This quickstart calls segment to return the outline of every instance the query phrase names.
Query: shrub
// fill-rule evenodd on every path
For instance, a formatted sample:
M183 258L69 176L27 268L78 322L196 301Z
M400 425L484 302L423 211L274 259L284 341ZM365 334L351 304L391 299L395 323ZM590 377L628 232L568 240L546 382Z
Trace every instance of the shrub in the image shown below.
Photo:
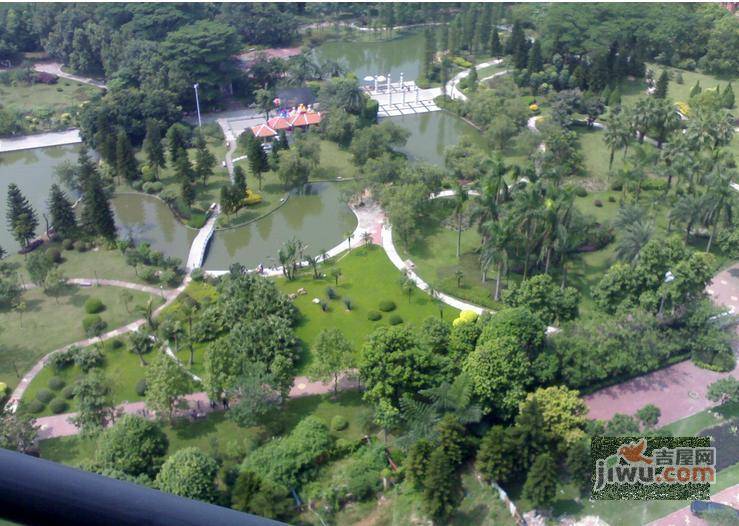
M388 300L384 300L379 303L379 310L383 312L390 312L396 309L396 304L392 301Z
M191 272L190 276L192 280L198 282L202 282L205 278L205 271L201 268L196 268Z
M57 376L55 376L51 378L50 379L47 385L48 385L49 389L54 390L52 391L57 391L65 387L65 383L63 379Z
M334 288L330 287L326 287L326 296L331 300L337 299L339 297L337 293Z
M170 269L161 272L160 277L160 281L165 284L169 286L175 286L179 283L179 278L178 274L174 271Z
M71 385L64 388L61 393L61 396L66 399L72 399L74 396L74 386L71 386Z
M63 249L68 251L73 249L74 247L74 241L71 239L67 238L62 241L62 247Z
M163 187L162 183L158 181L152 182L145 182L142 186L142 190L148 194L155 194L161 192Z
M56 414L60 414L65 412L68 408L68 404L65 399L56 398L50 403L49 407L52 413Z
M155 269L149 267L145 267L147 268L142 269L139 274L142 279L148 283L154 284L158 282L159 279Z
M367 313L367 319L370 321L377 321L381 319L382 317L381 313L377 311L372 310Z
M594 206L597 207L603 207L603 203L602 200L598 199L597 198L594 202Z
M611 185L611 190L616 191L620 191L623 189L623 185L622 183L618 181L614 181Z
M190 217L187 223L189 227L198 229L202 228L205 224L207 220L206 213L193 213Z
M587 190L583 187L579 186L574 189L575 196L580 197L586 197L588 194Z
M37 400L32 400L27 406L28 411L31 413L39 413L44 410L45 406L45 404Z
M55 263L59 263L63 260L62 259L60 251L56 248L51 248L47 249L46 254L46 255L50 262Z
M398 315L397 314L395 315L391 315L388 320L390 325L398 325L403 323L403 319Z
M350 297L344 297L343 300L343 302L347 310L351 311L354 307L354 305Z
M76 354L79 349L73 346L65 351L57 352L51 355L47 362L47 365L52 367L58 371L63 369L73 364Z
M136 180L131 183L132 188L137 191L141 191L143 187L144 182L140 180Z
M453 326L455 327L459 325L476 322L479 316L475 311L469 310L465 310L460 312L459 316L453 320Z
M51 401L54 397L53 393L47 389L42 389L37 392L36 397L37 400L45 404Z
M107 325L97 313L92 315L88 315L83 318L82 324L86 335L90 336L96 336L103 332Z
M123 341L119 339L108 340L107 345L108 349L115 351L121 349L125 346L124 345Z
M78 240L74 242L74 249L79 252L85 252L87 249L87 245L84 241L80 240Z
M348 427L348 422L344 416L340 415L335 415L331 420L331 425L330 423L331 430L336 431L342 431Z
M147 388L147 383L145 378L142 378L136 383L135 388L135 392L140 396L144 396L146 392Z
M323 301L321 301L320 304L320 306L323 312L328 312L329 310L329 306L327 302Z
M608 202L613 203L617 202L615 196L611 195L608 198Z
M89 314L96 314L101 312L106 308L100 299L93 297L89 297L86 301L84 305L85 312Z
M83 372L87 372L96 367L100 366L103 361L103 355L98 346L91 346L84 349L80 349L75 356L75 363ZM92 334L98 334L97 332Z

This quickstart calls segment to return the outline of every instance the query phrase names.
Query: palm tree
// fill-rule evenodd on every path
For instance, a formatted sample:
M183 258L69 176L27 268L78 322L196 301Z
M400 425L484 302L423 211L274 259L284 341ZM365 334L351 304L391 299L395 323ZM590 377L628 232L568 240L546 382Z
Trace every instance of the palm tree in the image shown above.
M346 74L346 68L344 64L336 60L330 59L325 59L319 63L319 68L323 79L327 80L334 77L340 77Z
M364 245L367 246L371 245L373 241L373 237L372 233L368 231L364 231L361 236L361 240Z
M736 192L730 185L736 172L734 171L723 171L718 165L709 176L708 189L706 196L708 203L704 217L705 223L712 226L711 232L707 243L706 252L710 252L711 246L714 239L718 232L719 223L723 219L727 224L731 222L736 205Z
M458 182L455 186L455 192L453 197L454 209L454 214L456 218L457 226L457 233L456 256L459 260L461 256L461 246L462 224L464 206L467 201L469 196L467 190L462 187Z
M618 258L633 263L638 257L641 250L651 239L654 232L654 223L649 220L643 220L632 224L620 233L617 243L616 250L616 254Z
M142 367L147 365L146 361L144 360L143 355L148 353L152 350L153 342L151 335L147 332L142 330L134 331L129 334L129 347L130 351L138 356Z
M146 304L136 306L135 311L142 316L145 320L147 325L152 332L156 331L157 325L154 316L155 308L152 299L149 299Z
M685 244L689 242L691 232L694 225L701 220L705 213L706 200L704 196L700 196L692 194L686 194L677 201L669 213L669 221L685 225Z
M515 229L513 223L506 220L499 221L490 221L484 225L487 240L481 251L481 258L489 262L488 264L496 263L496 285L494 295L494 300L498 301L500 297L501 282L501 278L507 274L508 269L509 249L514 239L514 235Z
M608 126L604 132L603 140L608 147L610 152L609 157L609 172L611 171L615 155L616 150L621 149L626 150L632 139L633 135L630 125L622 113L612 116Z
M187 340L190 353L189 360L189 365L192 366L194 361L193 332L192 334L193 315L200 309L200 303L188 294L183 294L183 296L178 300L180 305L180 311L188 322L188 329Z
M440 292L435 289L430 285L427 291L431 298L432 303L439 309L440 320L441 318L443 321L444 305L442 300Z
M543 197L540 182L531 184L527 184L525 188L516 193L513 205L514 214L517 218L519 229L524 239L524 264L523 279L527 279L530 260L530 256L536 242L536 236L543 209Z
M489 174L484 177L480 182L479 187L479 194L472 203L472 209L470 213L470 219L471 223L477 224L478 231L481 235L481 242L483 245L485 241L483 229L483 225L489 221L498 219L499 214L498 205L500 190L501 179L495 175Z

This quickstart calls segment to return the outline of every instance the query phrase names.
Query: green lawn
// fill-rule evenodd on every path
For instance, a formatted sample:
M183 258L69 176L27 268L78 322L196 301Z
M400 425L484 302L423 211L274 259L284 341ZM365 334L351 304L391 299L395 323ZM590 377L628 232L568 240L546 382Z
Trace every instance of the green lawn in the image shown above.
M318 268L330 276L315 280L310 270L303 271L302 275L292 282L282 278L277 281L278 286L284 293L294 293L301 288L306 288L307 294L296 297L295 304L302 315L295 332L308 350L321 329L339 328L355 347L359 347L369 333L379 326L386 326L390 315L398 314L406 324L418 324L429 316L439 316L439 310L428 295L416 288L409 300L398 284L401 274L392 264L379 246L356 248L335 262ZM374 322L367 320L367 311L378 310L379 303L384 300L391 300L398 306L392 313L384 313L381 320ZM350 297L355 306L349 312L341 299L326 300L326 290L329 286L335 288L341 297ZM329 273L332 266L340 268L342 273L337 287ZM321 298L329 303L329 312L323 312L320 306L312 303L313 298ZM456 315L457 310L444 306L444 318L451 321ZM310 362L310 354L306 351L299 370L303 373Z
M62 346L85 338L81 321L85 315L84 304L88 298L95 297L101 300L107 308L99 315L107 322L107 330L115 329L140 317L133 312L127 312L124 304L120 297L121 288L104 286L85 288L70 286L65 294L61 295L57 300L47 295L40 289L33 289L25 292L22 297L28 309L21 318L17 312L10 310L0 311L0 348L4 349L0 362L0 381L6 382L10 387L14 387L20 378L36 361L49 352ZM128 308L144 303L150 298L149 294L131 290L134 300ZM157 297L155 300L158 305L161 299Z
M103 343L104 357L103 371L108 381L111 391L111 400L116 404L139 400L143 398L137 394L135 390L136 383L144 378L146 367L141 365L139 358L127 349L127 339L124 337L119 340L123 345L116 348L112 343L113 339ZM24 395L24 400L29 402L33 400L40 389L49 389L48 383L51 378L55 376L62 378L68 387L85 374L76 366L71 366L60 371L56 371L47 365L32 381ZM70 399L67 412L77 411L76 399ZM48 406L35 416L46 416L52 414ZM153 352L143 357L147 364L151 362L154 354Z
M230 217L223 215L218 220L220 227L230 227L245 224L269 212L279 206L286 195L287 191L275 172L271 170L263 174L263 179L261 185L251 172L247 160L238 161L237 165L242 167L246 173L247 179L247 187L257 192L264 199L259 203L244 207ZM355 178L357 169L351 161L351 156L347 151L340 149L336 143L326 140L320 140L320 165L311 175L310 180L335 180L339 177L344 179Z
M675 436L696 436L702 430L712 427L732 418L739 418L739 403L726 403L719 407L710 410L706 410L667 425L662 428L671 432Z
M28 85L0 85L0 96L4 106L24 112L32 112L41 108L49 108L55 111L63 111L70 107L77 107L99 92L99 88L84 84L73 80L60 78L58 84L44 84L40 83Z
M335 400L329 395L303 397L290 400L282 407L265 416L261 425L247 428L239 427L221 412L211 414L207 418L194 422L186 421L172 425L165 425L164 429L170 441L168 455L186 447L197 447L209 453L228 452L239 448L245 439L263 441L271 437L287 433L301 420L310 415L320 418L328 425L334 416L341 415L350 423L345 430L331 433L337 438L358 439L365 435L360 424L366 418L368 409L362 402L360 393L356 391L341 392ZM47 459L68 464L76 464L93 456L95 448L94 441L83 439L77 436L45 440L40 443L41 457Z

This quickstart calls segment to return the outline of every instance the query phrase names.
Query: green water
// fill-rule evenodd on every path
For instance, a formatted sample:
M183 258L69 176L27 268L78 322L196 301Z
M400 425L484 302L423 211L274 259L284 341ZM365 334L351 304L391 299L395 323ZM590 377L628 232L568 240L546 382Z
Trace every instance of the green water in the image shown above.
M261 263L266 267L277 265L277 254L282 245L294 237L302 242L307 246L305 254L318 255L321 251L330 249L345 239L345 233L354 230L357 224L357 219L341 197L339 183L314 183L309 185L304 193L292 195L286 204L270 215L246 226L230 230L217 231L209 245L204 267L210 270L226 270L232 262L238 262L249 268L254 268Z
M111 200L115 214L119 237L124 238L131 237L136 242L148 242L155 249L171 257L180 258L184 263L187 259L191 242L197 234L197 230L189 229L176 220L173 214L167 205L157 198L143 194L118 194Z
M411 134L405 146L399 149L413 160L427 162L431 164L444 165L444 154L446 149L459 143L462 137L467 137L476 144L484 147L484 139L476 129L461 119L445 112L432 112L422 114L388 117L393 123L408 130Z
M47 213L47 201L50 187L54 182L58 182L54 174L54 167L66 160L76 161L78 149L78 145L69 145L9 152L0 154L0 245L9 253L13 253L21 247L13 238L6 226L7 196L7 191L9 183L15 183L37 213L39 224L37 228L37 234L43 233L45 224L42 214Z
M390 73L393 82L398 82L401 71L405 80L416 80L419 75L423 51L423 32L414 32L409 35L389 40L374 42L359 42L329 41L315 48L314 52L316 57L320 60L329 58L341 62L357 75L360 81L366 76L379 74L385 76Z

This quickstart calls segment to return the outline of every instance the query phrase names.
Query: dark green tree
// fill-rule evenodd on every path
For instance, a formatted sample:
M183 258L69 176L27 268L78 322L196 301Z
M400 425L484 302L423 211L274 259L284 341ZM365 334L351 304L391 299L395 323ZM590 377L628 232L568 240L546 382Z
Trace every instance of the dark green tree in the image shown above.
M240 195L244 196L247 186L246 174L242 167L237 165L238 166L234 166L233 172L234 180L234 185Z
M491 32L489 47L489 51L492 57L498 57L502 54L503 50L499 35L497 28L493 28Z
M157 472L169 445L167 437L157 423L129 414L125 414L111 427L106 430L99 439L96 454L96 460L103 467L118 470L133 476L144 474L152 476Z
M35 235L35 231L38 225L38 219L35 211L15 183L10 183L8 186L6 217L8 229L16 241L23 246L27 246L29 242Z
M523 496L529 500L537 508L547 507L551 505L556 497L557 487L557 466L549 453L543 453L537 456L529 472L523 488Z
M196 131L195 146L196 150L195 167L195 176L202 180L204 186L207 182L207 178L213 174L213 169L216 163L216 157L209 151L205 138L199 130L197 133Z
M735 96L731 82L729 82L721 95L722 99L722 104L724 108L730 110L734 108L735 102Z
M404 464L407 480L417 489L423 489L427 476L427 472L430 456L434 449L433 445L429 440L421 439L412 444L409 450L406 458Z
M154 172L158 176L160 168L166 167L166 162L161 134L161 130L157 121L150 119L147 123L146 135L143 143L143 147L147 160L149 166Z
M77 235L78 231L76 216L71 202L68 200L66 195L57 184L52 184L48 204L52 225L56 234L65 239L69 238L73 238Z
M96 173L87 184L82 197L82 211L80 221L80 225L84 232L93 235L98 235L110 240L116 239L116 227L113 214L108 197L99 176Z
M175 123L167 131L166 136L167 146L171 162L174 163L179 158L186 155L187 144L190 131L185 125L179 123Z
M443 448L438 447L430 454L426 474L426 479L422 496L426 510L435 523L442 524L446 523L461 502L463 495L461 475L456 465Z
M669 81L669 74L667 70L663 70L658 79L656 84L654 93L654 97L660 99L664 99L667 97Z
M212 503L216 501L217 491L215 484L215 479L218 469L218 465L214 459L195 447L189 447L177 451L166 460L156 478L156 485L162 491L188 498Z
M543 62L541 46L540 40L537 39L534 43L529 51L527 66L527 70L530 75L538 72L542 70L543 66Z
M700 85L700 81L696 81L696 83L690 91L689 95L690 99L698 95L702 92L702 89Z
M124 130L120 130L117 135L116 142L116 151L115 172L117 177L122 178L131 183L139 177L139 171L132 147L127 134Z
M515 456L516 452L511 448L511 443L506 427L497 425L490 428L483 438L477 453L476 466L477 470L480 471L484 479L490 482L496 482L499 484L504 484L512 479L515 472Z

